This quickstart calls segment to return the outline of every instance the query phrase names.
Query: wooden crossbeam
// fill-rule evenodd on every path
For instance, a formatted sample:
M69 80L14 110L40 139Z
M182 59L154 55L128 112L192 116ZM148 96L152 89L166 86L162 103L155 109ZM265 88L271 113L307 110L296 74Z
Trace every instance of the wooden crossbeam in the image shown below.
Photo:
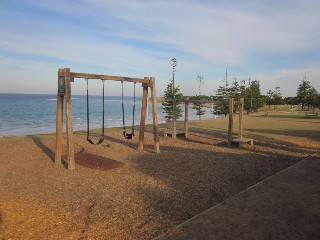
M120 76L116 76L100 74L81 73L74 72L70 72L71 83L74 79L75 78L95 79L106 80L119 81L130 82L134 82L139 83L146 84L150 85L150 78L135 78ZM66 73L65 69L59 69L59 76L65 76L66 74Z
M186 103L186 102L191 103L204 103L202 104L208 103L212 103L217 104L223 102L220 100L212 100L214 101L210 100L189 100L183 99L181 100L177 100L177 102Z

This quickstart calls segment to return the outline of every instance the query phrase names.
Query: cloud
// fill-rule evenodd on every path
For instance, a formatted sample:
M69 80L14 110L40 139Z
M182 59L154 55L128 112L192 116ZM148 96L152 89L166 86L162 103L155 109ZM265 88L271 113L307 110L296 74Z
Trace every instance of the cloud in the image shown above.
M285 69L280 69L276 71L265 73L258 73L255 77L260 81L263 95L270 89L273 90L277 87L280 87L281 91L284 96L295 96L299 85L302 81L305 75L306 75L308 81L320 92L320 87L319 83L320 71L318 67L315 66L307 68Z
M236 75L261 76L261 85L271 86L279 83L288 84L285 75L297 79L308 69L312 69L320 61L315 54L320 48L319 36L320 32L320 1L310 0L307 4L304 0L282 1L243 1L239 2L229 1L174 1L159 0L151 1L137 0L109 1L95 0L67 1L61 0L4 1L0 16L1 23L0 52L12 60L6 71L8 75L15 70L14 63L24 65L30 73L37 74L33 66L46 66L50 74L57 71L57 67L70 67L76 71L101 73L139 77L149 75L155 76L161 92L165 87L166 83L171 77L170 59L175 56L178 60L177 76L185 92L191 93L197 75L202 74L208 83L206 89L214 89L223 77L226 67ZM13 59L18 57L24 59L23 63ZM291 74L280 73L286 68ZM301 59L293 63L292 59ZM275 63L286 63L280 66Z

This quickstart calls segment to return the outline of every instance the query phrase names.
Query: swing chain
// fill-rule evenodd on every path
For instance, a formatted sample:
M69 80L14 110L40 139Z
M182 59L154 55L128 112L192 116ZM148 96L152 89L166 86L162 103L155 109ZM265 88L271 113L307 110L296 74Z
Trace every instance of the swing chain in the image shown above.
M134 97L133 114L133 119L131 133L127 133L126 130L125 122L124 105L124 94L123 85L123 81L121 81L122 87L122 107L123 123L123 134L126 139L132 139L132 138L134 135L134 124L135 108L135 102L136 94L136 90L135 85L136 87L136 82L134 82Z
M134 136L134 132L135 128L134 126L135 120L135 113L136 101L135 103L136 99L136 82L134 82L134 101L133 110L133 114L132 118L133 116L132 131L132 136Z
M104 80L102 80L103 84L103 95L102 99L103 103L102 106L103 104L102 122L102 133L100 139L95 143L91 140L90 135L89 114L89 93L88 82L88 78L85 78L87 86L87 141L92 144L97 145L101 144L104 140L104 107Z

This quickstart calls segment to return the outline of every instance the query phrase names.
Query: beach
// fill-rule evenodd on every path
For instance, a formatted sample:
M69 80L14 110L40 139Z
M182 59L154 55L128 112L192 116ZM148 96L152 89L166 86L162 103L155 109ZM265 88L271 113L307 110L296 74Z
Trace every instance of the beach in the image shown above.
M74 135L76 157L84 153L108 158L120 164L111 169L104 169L94 164L89 167L78 161L75 170L68 170L64 164L54 164L55 150L55 134L50 134L8 137L0 137L0 239L152 239L211 207L238 194L261 180L265 179L315 153L320 149L320 132L319 127L320 119L305 118L302 114L286 114L270 111L267 115L260 113L244 116L244 136L254 139L254 147L239 148L227 146L227 132L228 118L222 118L189 122L190 132L189 137L176 139L160 137L160 154L153 153L153 138L151 125L147 129L145 140L145 151L141 152L137 151L138 137L131 140L124 140L120 129L107 129L107 137L103 143L97 146L87 143L85 133L77 131ZM168 125L161 124L160 131ZM238 126L235 118L235 131Z

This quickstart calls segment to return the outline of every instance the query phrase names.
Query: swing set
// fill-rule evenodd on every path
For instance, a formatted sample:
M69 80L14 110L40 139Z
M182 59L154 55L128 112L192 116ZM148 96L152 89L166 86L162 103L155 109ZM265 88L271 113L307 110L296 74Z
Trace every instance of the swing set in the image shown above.
M152 113L153 123L154 145L154 153L160 153L158 127L158 119L156 97L155 79L153 77L135 78L115 76L94 74L80 73L70 72L70 68L62 68L58 72L57 110L56 121L56 139L55 164L61 164L62 149L63 143L63 110L65 104L66 124L67 146L67 161L68 169L75 169L74 144L73 135L72 112L71 89L71 84L75 78L81 78L86 80L87 86L87 141L92 144L99 145L105 140L105 133L104 120L105 116L104 103L105 93L104 89L105 85L105 81L120 81L122 86L122 98L123 132L124 139L132 139L135 135L134 121L136 100L136 83L141 83L143 90L140 126L138 150L143 151L144 147L144 137L146 118L147 106L148 90L150 87L151 93ZM89 90L88 81L92 79L101 79L103 84L102 91L102 131L99 139L96 143L91 139L90 134L89 98ZM134 103L132 113L133 118L132 123L131 132L127 132L125 121L124 106L123 83L126 82L134 82Z
M86 97L87 113L86 111L87 125L87 141L92 144L95 145L99 145L104 141L105 137L105 129L104 125L105 119L105 80L100 80L103 82L102 89L102 131L100 137L100 139L96 142L93 141L90 136L90 125L89 96L89 90L88 79L86 78L86 82L87 88ZM134 125L135 123L134 119L135 119L136 93L135 88L136 90L136 82L134 82L134 95L133 97L134 101L132 117L132 126L130 134L126 131L124 103L123 85L123 81L121 81L122 89L122 95L121 99L122 103L122 113L123 131L123 135L125 139L132 139L135 135L134 133L135 129Z

